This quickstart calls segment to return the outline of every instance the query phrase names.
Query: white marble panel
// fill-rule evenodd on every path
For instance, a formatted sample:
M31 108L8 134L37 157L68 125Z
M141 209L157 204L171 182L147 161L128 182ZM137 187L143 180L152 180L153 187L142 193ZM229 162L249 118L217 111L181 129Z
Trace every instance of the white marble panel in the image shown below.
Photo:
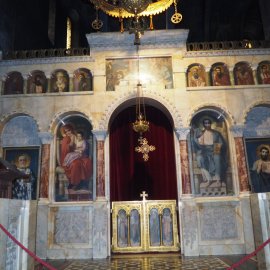
M93 257L92 252L92 243L93 239L92 235L93 227L93 206L91 205L86 206L78 205L63 205L59 206L50 206L49 211L48 244L47 257L51 259L75 259L73 258L82 259L88 259Z
M199 203L199 212L200 240L200 244L213 244L213 241L220 242L225 242L239 240L240 236L239 228L240 224L237 220L237 215L239 211L237 208L239 208L239 203L233 202L208 202L204 203Z
M22 245L31 251L35 253L36 217L36 201L13 200L5 199L0 199L0 211L1 223ZM34 269L34 260L16 244L1 231L0 236L1 243L0 248L0 269L11 270L29 270Z
M192 198L181 202L182 208L181 206L182 246L182 251L185 256L215 255L245 254L254 251L254 246L252 224L249 203L249 196L242 198L235 198L231 197L214 200L211 198Z
M108 247L110 246L108 241L109 237L108 233L109 231L109 222L110 224L109 215L109 207L108 202L104 201L106 202L95 202L94 206L93 221L93 258L106 258L109 254Z
M198 256L199 254L198 235L198 220L196 203L194 201L190 200L191 201L186 201L181 203L181 215L182 233L181 231L182 245L183 245L182 250L185 256Z
M255 250L254 235L253 230L253 226L251 210L250 194L247 195L249 196L242 196L240 197L240 201L242 212L241 218L242 218L243 227L244 231L243 230L245 242L245 253L248 254L254 251Z
M7 247L7 237L1 229L0 231L0 244L1 242L0 249L0 269L5 269L6 255L7 255L6 251ZM0 199L0 223L6 228L8 228L8 208L9 200L7 199Z
M252 217L256 248L260 247L262 244L270 238L270 193L259 193L257 194L252 194L251 199ZM270 270L270 246L268 243L261 251L257 253L258 264L259 270Z
M40 205L38 206L37 221L36 248L36 255L43 259L46 259L47 255L48 237L48 209L49 209L47 205Z

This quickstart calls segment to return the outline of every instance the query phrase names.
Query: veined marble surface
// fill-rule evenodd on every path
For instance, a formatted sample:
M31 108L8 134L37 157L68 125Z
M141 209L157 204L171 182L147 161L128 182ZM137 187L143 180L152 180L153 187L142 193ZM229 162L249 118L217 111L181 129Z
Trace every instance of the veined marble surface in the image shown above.
M15 200L5 199L0 199L0 216L1 224L24 246L31 251L35 253L36 222L36 201ZM3 231L0 231L0 269L11 270L30 270L34 269L34 260L24 251L18 246L9 238L5 235Z

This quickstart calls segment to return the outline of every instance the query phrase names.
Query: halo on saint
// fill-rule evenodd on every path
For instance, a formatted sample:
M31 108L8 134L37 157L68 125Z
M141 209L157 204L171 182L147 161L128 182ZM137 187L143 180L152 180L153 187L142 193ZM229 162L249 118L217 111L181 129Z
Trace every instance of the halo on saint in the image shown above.
M260 158L262 148L263 149L264 148L268 149L269 153L270 153L270 145L264 144L259 145L256 149L256 156ZM268 158L269 160L270 158L270 157Z

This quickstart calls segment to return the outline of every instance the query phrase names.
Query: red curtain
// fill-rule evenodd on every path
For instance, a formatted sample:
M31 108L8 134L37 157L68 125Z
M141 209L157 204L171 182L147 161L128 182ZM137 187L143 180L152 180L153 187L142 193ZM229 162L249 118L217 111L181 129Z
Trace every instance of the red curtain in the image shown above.
M146 106L146 111L147 119L150 123L150 131L145 133L144 136L148 140L148 144L156 147L155 151L149 153L149 159L146 163L142 157L142 153L135 152L135 147L139 145L138 140L139 135L132 130L132 124L135 120L135 107L130 107L119 113L113 121L110 128L110 189L111 201L141 200L140 193L145 190L148 194L148 200L154 200L177 199L177 190L176 171L173 129L169 120L160 110L150 106Z

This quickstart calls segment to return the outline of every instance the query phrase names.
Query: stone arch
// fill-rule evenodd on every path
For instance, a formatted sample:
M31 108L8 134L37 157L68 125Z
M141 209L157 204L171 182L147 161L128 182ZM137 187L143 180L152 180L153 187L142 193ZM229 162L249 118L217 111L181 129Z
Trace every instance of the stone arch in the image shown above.
M223 117L227 123L228 126L231 126L235 124L236 122L232 114L224 107L220 105L213 103L206 103L208 104L201 105L197 107L193 108L192 112L189 115L187 119L187 125L190 126L191 124L191 122L194 116L200 112L205 111L203 110L208 110L217 112L220 116L221 117Z
M245 115L243 119L245 129L244 130L244 137L249 138L269 137L270 135L269 124L270 126L270 102L260 101L262 102L257 102L252 104L245 112Z
M98 124L94 124L94 120L93 119L88 113L77 108L66 108L66 109L61 111L56 114L55 115L51 121L50 125L49 126L49 132L51 132L51 134L55 134L56 131L58 126L67 118L72 115L75 115L80 116L88 120L94 129L97 125Z
M149 162L141 162L148 159L148 154L142 155L131 150L140 145L140 134L136 134L131 127L131 122L135 121L136 116L135 109L135 98L131 99L127 99L114 110L108 121L108 133L107 148L109 155L108 163L110 170L109 178L107 178L110 188L110 194L111 200L134 200L139 198L140 190L146 190L150 192L152 199L169 198L176 199L178 194L175 193L179 184L178 170L177 167L179 157L178 152L179 146L175 136L174 128L172 115L165 106L148 96L145 100L146 110L146 119L149 121L150 131L146 136L145 141L149 139L149 145L156 146L153 154L149 153ZM160 188L160 184L165 182L174 188Z
M244 112L243 111L242 122L240 123L245 124L246 124L247 118L248 115L251 110L256 107L261 106L270 107L270 101L259 100L255 102L254 102L248 106Z
M169 113L169 119L173 119L172 120L174 128L181 128L183 125L181 116L179 112L172 102L167 99L162 95L158 93L150 91L144 93L145 103L147 104L155 106L163 111L168 116ZM98 125L100 130L107 130L109 126L109 123L113 115L120 110L131 105L135 105L136 92L130 92L123 95L109 106L104 113L103 116Z
M12 119L13 118L20 116L28 116L32 118L36 124L37 128L37 131L40 132L41 130L40 126L41 126L39 122L30 112L26 111L18 112L15 111L11 112L2 116L0 119L0 132L1 134L6 123Z
M2 121L1 128L1 139L3 147L16 146L20 147L23 146L37 146L41 145L41 141L39 135L39 127L36 120L30 115L26 113L18 113L6 115L5 119Z

